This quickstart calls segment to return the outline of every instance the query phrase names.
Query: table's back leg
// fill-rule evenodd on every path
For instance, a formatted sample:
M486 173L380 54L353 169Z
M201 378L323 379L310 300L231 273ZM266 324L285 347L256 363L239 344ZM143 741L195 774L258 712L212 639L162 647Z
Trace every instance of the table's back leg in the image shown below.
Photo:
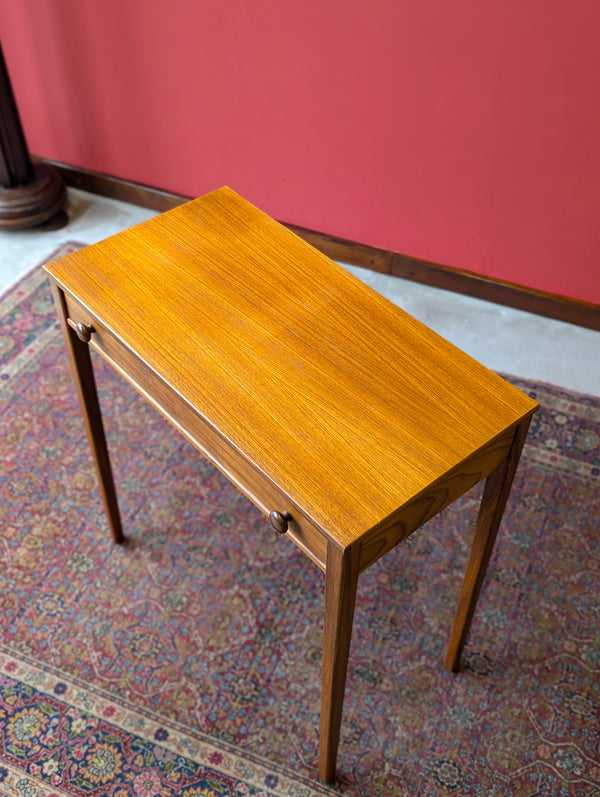
M319 775L324 782L330 782L334 777L342 714L344 693L358 579L360 550L358 546L344 550L330 542L328 546L326 567L324 633L323 640L323 671L321 709Z
M485 485L478 518L471 546L466 570L446 657L446 667L453 671L459 668L461 656L492 552L498 530L529 427L530 418L526 418L516 429L511 448L507 457L487 478Z
M88 344L80 340L67 321L67 313L63 294L59 287L51 280L54 298L69 358L87 434L100 486L101 492L112 536L116 543L124 543L124 538L102 419Z

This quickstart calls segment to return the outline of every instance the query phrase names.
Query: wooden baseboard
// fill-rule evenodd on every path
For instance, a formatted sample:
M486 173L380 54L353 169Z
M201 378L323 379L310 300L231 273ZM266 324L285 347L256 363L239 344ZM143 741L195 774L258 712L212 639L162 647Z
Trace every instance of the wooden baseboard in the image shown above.
M573 298L529 288L524 286L486 277L475 273L395 254L393 258L391 273L396 276L517 309L572 324L600 331L600 305L586 302Z
M446 266L347 240L288 224L289 228L332 259L435 287L485 300L576 325L600 331L600 305L541 291L479 275L475 273ZM59 171L67 185L86 191L163 212L192 198L46 159Z
M193 198L191 197L183 196L111 176L47 159L43 159L59 171L67 185L87 192L120 200L132 204L161 212L171 209Z

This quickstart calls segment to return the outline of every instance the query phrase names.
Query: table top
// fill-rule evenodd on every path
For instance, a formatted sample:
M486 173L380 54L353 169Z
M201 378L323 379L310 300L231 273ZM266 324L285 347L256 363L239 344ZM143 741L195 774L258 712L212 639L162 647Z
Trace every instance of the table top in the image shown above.
M251 465L270 477L312 521L343 546L349 545L536 409L536 403L347 272L228 188L223 188L47 265L50 274L235 447Z

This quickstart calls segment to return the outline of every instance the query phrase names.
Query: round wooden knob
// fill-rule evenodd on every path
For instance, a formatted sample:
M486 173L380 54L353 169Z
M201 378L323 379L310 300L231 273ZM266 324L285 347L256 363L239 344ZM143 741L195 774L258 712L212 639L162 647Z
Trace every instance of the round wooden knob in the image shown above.
M281 512L274 510L269 513L270 523L275 531L279 534L285 534L288 529L288 523L292 518L291 514L287 511Z
M75 326L75 331L78 337L81 341L85 343L89 343L92 333L95 331L92 325L80 323L82 322L78 322Z

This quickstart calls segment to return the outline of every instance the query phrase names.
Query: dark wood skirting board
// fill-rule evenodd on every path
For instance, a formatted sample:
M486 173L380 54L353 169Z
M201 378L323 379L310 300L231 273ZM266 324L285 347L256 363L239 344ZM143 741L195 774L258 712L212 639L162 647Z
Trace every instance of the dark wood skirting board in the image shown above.
M437 264L288 224L289 228L332 259L435 287L485 300L595 330L600 330L600 305L541 291L479 275L473 272ZM173 208L192 198L57 162L45 160L60 172L66 184L79 189L163 212Z
M44 160L58 169L67 185L81 190L115 199L161 212L171 209L193 198L176 194L100 173L46 159Z

